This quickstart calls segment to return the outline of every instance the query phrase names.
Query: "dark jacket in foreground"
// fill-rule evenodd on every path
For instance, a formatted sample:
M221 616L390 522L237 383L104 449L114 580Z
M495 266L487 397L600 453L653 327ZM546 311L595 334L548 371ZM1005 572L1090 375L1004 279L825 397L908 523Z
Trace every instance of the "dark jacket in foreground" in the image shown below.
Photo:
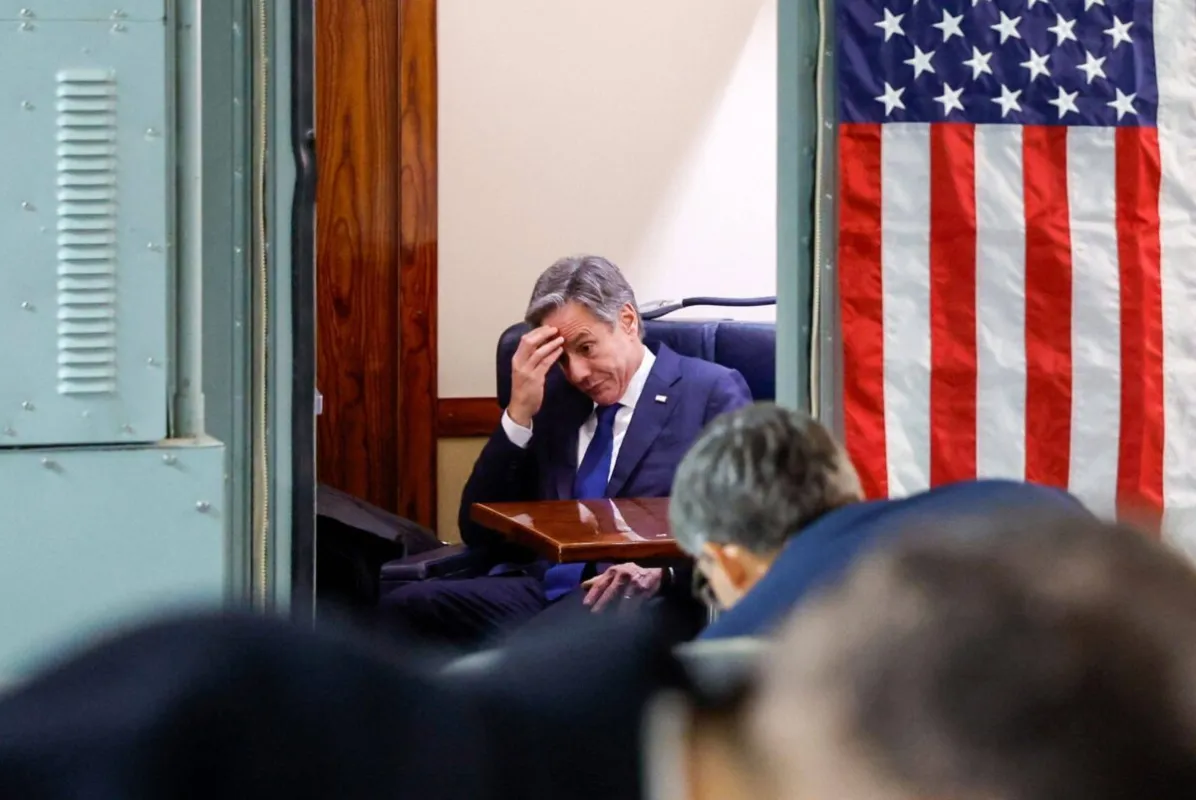
M813 590L840 578L864 552L893 536L917 532L919 520L1033 511L1088 514L1080 502L1065 491L1040 485L1002 480L975 480L946 485L902 499L858 503L834 511L813 522L792 538L763 578L741 600L701 634L704 639L768 635Z

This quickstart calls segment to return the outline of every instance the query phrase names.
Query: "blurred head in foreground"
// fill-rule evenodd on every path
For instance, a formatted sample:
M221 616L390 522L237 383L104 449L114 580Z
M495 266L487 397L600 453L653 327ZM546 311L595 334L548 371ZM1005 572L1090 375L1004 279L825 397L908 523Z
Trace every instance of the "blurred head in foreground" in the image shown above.
M806 414L769 403L757 403L717 417L683 458L676 472L669 507L670 527L680 547L695 560L699 575L707 581L717 604L726 609L738 602L765 574L789 539L826 513L863 499L859 478L845 450L825 427Z
M1013 518L987 522L962 520L948 528L906 538L864 560L845 581L810 603L791 623L771 659L750 719L752 749L781 797L854 800L1016 800L1196 797L1196 574L1182 558L1134 531L1093 521Z

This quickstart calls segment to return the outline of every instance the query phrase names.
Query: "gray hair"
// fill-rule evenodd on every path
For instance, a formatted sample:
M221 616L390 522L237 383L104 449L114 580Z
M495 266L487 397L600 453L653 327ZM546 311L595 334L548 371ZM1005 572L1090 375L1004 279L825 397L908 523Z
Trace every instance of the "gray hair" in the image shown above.
M570 302L575 302L587 309L599 319L613 326L617 322L620 310L628 303L635 310L637 327L641 340L644 335L644 327L640 318L633 290L617 266L608 260L599 256L586 255L562 258L543 272L536 282L525 315L525 321L533 327L539 327L548 314Z
M826 428L805 414L761 402L726 414L711 423L681 461L675 476L669 508L670 528L682 549L696 556L705 542L737 545L764 556L776 552L799 530L827 512L863 498L859 478L847 454Z

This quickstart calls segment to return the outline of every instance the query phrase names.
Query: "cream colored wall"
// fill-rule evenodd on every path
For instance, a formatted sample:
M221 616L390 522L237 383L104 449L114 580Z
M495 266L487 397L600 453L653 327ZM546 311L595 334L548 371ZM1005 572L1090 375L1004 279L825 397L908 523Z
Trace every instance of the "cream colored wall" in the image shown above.
M522 316L534 278L557 257L584 251L607 255L625 270L641 302L699 294L743 296L775 293L776 0L441 0L438 7L439 113L439 389L442 397L494 395L493 346L501 330ZM740 315L771 317L771 310Z
M477 457L486 441L484 437L468 438L440 439L438 443L437 468L438 534L442 540L457 543L460 539L457 521L461 492Z
M583 252L604 254L624 269L642 302L696 295L750 296L775 294L776 114L776 0L440 0L438 7L439 127L439 390L441 397L491 396L495 393L493 354L498 334L522 315L534 278L558 256ZM438 507L441 537L456 540L459 494L484 440L447 438L438 444ZM772 318L770 309L731 314L751 318Z

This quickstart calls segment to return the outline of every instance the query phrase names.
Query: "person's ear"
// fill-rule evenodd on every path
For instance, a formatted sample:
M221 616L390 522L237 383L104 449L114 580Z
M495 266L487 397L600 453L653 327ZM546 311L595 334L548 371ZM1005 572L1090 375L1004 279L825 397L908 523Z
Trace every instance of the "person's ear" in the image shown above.
M636 335L638 331L638 316L634 307L629 303L625 303L620 311L619 318L620 326L624 332L630 335Z
M739 591L745 590L751 582L751 573L745 558L745 551L737 545L731 544L704 543L703 547L706 554L721 571L732 587Z

